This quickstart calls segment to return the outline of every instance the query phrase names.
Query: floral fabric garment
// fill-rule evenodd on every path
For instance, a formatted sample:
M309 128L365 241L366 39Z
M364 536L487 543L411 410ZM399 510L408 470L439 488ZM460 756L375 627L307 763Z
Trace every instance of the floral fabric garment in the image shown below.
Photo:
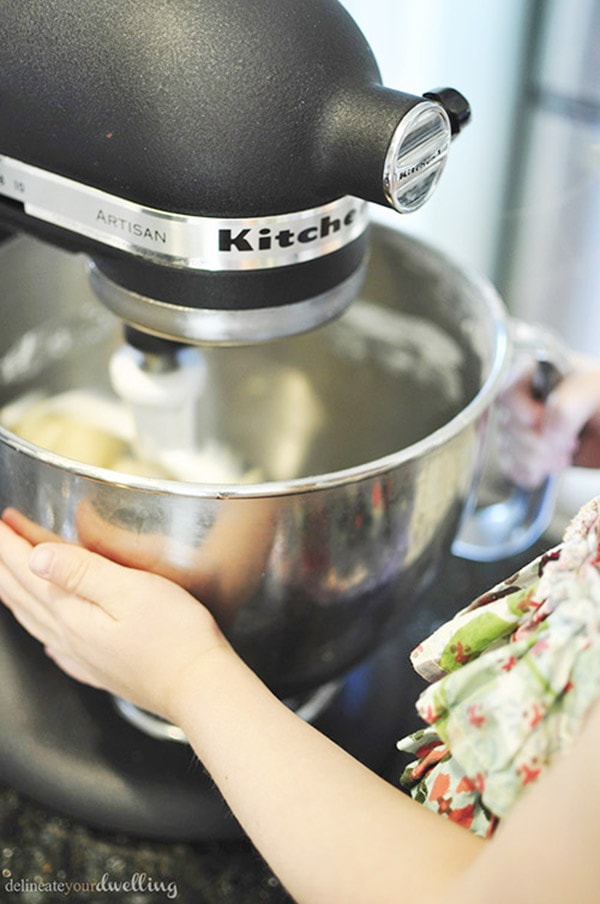
M569 747L577 735L584 716L600 692L600 497L583 508L570 525L561 544L482 596L441 627L410 656L417 671L432 683L420 696L416 709L429 726L399 742L399 749L416 755L417 759L406 768L401 781L416 800L483 836L489 836L529 783L533 782L557 753Z

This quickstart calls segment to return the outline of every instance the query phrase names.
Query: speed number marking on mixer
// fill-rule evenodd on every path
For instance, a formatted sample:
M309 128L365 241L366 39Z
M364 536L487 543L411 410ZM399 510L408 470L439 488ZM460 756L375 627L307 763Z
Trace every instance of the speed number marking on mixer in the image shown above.
M347 196L317 208L276 215L251 218L227 218L191 216L145 207L95 188L5 156L0 156L0 194L22 203L26 214L109 246L144 257L193 269L216 271L237 271L275 268L309 261L338 251L361 236L368 225L368 204L362 200Z

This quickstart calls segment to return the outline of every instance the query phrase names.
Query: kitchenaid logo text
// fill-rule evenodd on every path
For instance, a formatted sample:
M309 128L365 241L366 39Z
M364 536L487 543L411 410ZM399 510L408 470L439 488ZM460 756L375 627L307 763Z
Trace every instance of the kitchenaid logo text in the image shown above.
M27 216L39 219L111 247L154 261L194 270L219 271L237 271L274 268L306 262L334 253L358 239L367 229L369 221L367 202L352 196L345 196L317 207L261 217L223 217L186 214L148 207L0 154L0 195L16 200L22 205Z
M234 252L269 252L276 248L288 249L298 244L305 246L317 242L325 242L333 236L341 237L344 232L352 228L356 223L359 212L356 208L352 208L343 216L323 215L317 222L296 231L288 228L278 228L277 231L267 225L261 228L251 227L242 228L238 230L226 229L219 229L219 251L227 253Z
M396 178L400 181L415 175L421 172L429 167L441 157L446 154L446 148L439 148L428 156L412 166L401 170L396 174Z
M367 204L359 200L347 197L322 207L288 214L248 219L225 219L162 214L148 209L140 209L135 217L119 211L116 206L95 208L94 238L140 254L149 253L163 260L176 259L179 265L211 270L223 270L282 266L313 259L336 251L358 238L368 225Z

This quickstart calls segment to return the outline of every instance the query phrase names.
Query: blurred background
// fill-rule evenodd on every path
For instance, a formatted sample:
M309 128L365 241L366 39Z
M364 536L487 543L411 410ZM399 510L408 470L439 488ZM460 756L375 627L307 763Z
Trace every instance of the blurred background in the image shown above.
M422 210L405 218L374 208L373 217L423 238L489 278L496 285L513 315L550 326L575 350L600 356L600 0L394 0L344 0L344 5L363 29L379 62L385 85L417 94L448 84L464 93L472 105L472 123L460 137L437 192ZM568 515L588 498L600 492L600 474L573 468L562 478L559 506Z

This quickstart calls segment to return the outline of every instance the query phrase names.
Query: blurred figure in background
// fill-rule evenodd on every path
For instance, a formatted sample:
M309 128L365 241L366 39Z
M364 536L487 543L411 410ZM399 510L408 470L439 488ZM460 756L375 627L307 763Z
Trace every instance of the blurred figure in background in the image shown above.
M572 370L558 385L545 402L537 401L531 391L531 373L524 374L505 392L500 417L501 456L503 469L519 484L527 488L536 488L550 475L558 473L570 465L592 468L600 467L600 359L582 355L572 355Z

